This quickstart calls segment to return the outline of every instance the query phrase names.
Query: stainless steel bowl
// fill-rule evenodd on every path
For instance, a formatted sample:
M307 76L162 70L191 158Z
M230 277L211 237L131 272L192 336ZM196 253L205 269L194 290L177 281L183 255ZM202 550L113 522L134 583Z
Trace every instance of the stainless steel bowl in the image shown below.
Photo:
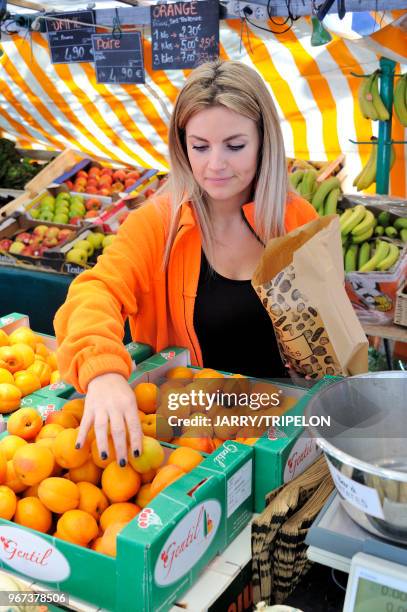
M308 429L323 451L329 463L343 506L352 519L361 526L377 536L407 544L407 373L399 371L374 373L347 378L334 382L327 380L311 399L304 412L308 422L317 420L310 417L317 417L326 424L328 417L331 425L311 424Z

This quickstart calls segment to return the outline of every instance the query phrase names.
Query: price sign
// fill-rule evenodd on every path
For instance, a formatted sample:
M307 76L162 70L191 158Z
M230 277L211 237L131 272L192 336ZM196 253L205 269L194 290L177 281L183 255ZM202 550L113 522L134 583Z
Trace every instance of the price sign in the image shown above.
M63 63L93 62L93 52L91 36L95 31L93 10L84 11L61 13L51 13L45 16L51 18L46 20L46 24L48 36L48 41L53 64Z
M145 83L145 77L141 33L139 32L123 32L117 35L111 34L92 35L92 38L97 79L98 83L115 83L119 84L132 83Z
M194 68L202 63L216 59L219 54L219 3L212 0L201 0L203 1L181 2L151 6L152 58L153 69L158 70L185 69Z

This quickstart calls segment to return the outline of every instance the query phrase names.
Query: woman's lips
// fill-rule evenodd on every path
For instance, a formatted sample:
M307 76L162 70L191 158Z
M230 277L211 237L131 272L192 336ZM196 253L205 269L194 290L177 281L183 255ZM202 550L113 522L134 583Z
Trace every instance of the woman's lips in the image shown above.
M218 183L222 183L227 181L231 179L233 177L226 177L224 178L208 178L205 180L212 182Z

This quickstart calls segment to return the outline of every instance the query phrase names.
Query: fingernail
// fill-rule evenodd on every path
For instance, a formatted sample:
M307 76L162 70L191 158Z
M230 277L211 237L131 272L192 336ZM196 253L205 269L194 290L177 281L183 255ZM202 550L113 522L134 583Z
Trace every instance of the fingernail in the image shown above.
M101 454L101 458L104 460L106 460L108 457L107 453L104 451L102 451Z
M75 445L75 449L80 449L81 447L80 443L76 443Z
M126 465L126 460L123 458L121 458L119 463L121 467L125 467Z
M140 454L139 449L138 451L137 449L133 451L133 455L136 457L139 457Z

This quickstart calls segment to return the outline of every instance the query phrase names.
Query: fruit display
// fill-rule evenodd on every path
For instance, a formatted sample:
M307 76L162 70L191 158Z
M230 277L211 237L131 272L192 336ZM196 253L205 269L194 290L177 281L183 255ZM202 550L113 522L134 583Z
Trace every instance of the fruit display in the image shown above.
M43 221L64 224L78 225L85 219L91 219L99 216L101 210L105 205L107 201L98 197L86 197L80 194L61 192L55 196L48 192L40 198L37 204L33 207L29 208L28 212L32 218Z
M141 171L133 169L116 169L107 167L103 167L95 163L91 163L87 169L81 169L69 179L64 182L68 189L75 192L105 196L113 196L122 192L132 186L142 175Z
M359 104L362 115L367 119L373 120L386 121L390 119L390 114L384 104L379 92L379 79L380 71L377 70L370 75L366 75L363 79L359 89L358 96Z
M99 232L90 232L79 235L77 240L73 241L70 249L65 252L65 263L75 264L79 266L93 265L96 261L98 256L104 252L114 240L115 236L114 234L110 234L106 235Z
M4 138L0 138L0 187L19 190L23 190L26 184L39 172L44 168L44 164L33 161L26 157L22 157L21 153L17 149L14 142Z
M42 257L47 250L63 245L74 237L75 232L67 228L61 228L44 225L38 225L31 228L26 228L26 231L20 232L8 238L4 238L0 239L0 251L14 255L20 255L32 257Z
M332 214L336 214L338 202L341 194L341 185L339 180L336 176L332 176L322 181L318 181L318 172L313 169L298 169L288 176L292 185L300 195L310 202L321 216Z
M55 353L47 347L42 336L36 334L28 326L20 326L8 335L4 330L0 330L0 414L7 414L18 409L22 398L50 384L60 380Z
M399 78L395 86L394 91L394 111L397 118L403 127L407 127L407 73Z
M109 436L109 453L106 459L99 455L93 427L84 445L76 449L76 439L84 408L84 398L67 401L60 412L51 412L43 422L38 412L32 407L21 408L11 415L7 424L8 435L0 440L0 518L13 521L18 524L53 536L80 546L88 547L99 553L116 557L116 536L123 527L142 511L145 506L166 487L192 470L203 460L202 454L192 448L164 449L154 437L143 435L143 453L137 458L129 451L127 464L121 467L116 461L112 440Z

